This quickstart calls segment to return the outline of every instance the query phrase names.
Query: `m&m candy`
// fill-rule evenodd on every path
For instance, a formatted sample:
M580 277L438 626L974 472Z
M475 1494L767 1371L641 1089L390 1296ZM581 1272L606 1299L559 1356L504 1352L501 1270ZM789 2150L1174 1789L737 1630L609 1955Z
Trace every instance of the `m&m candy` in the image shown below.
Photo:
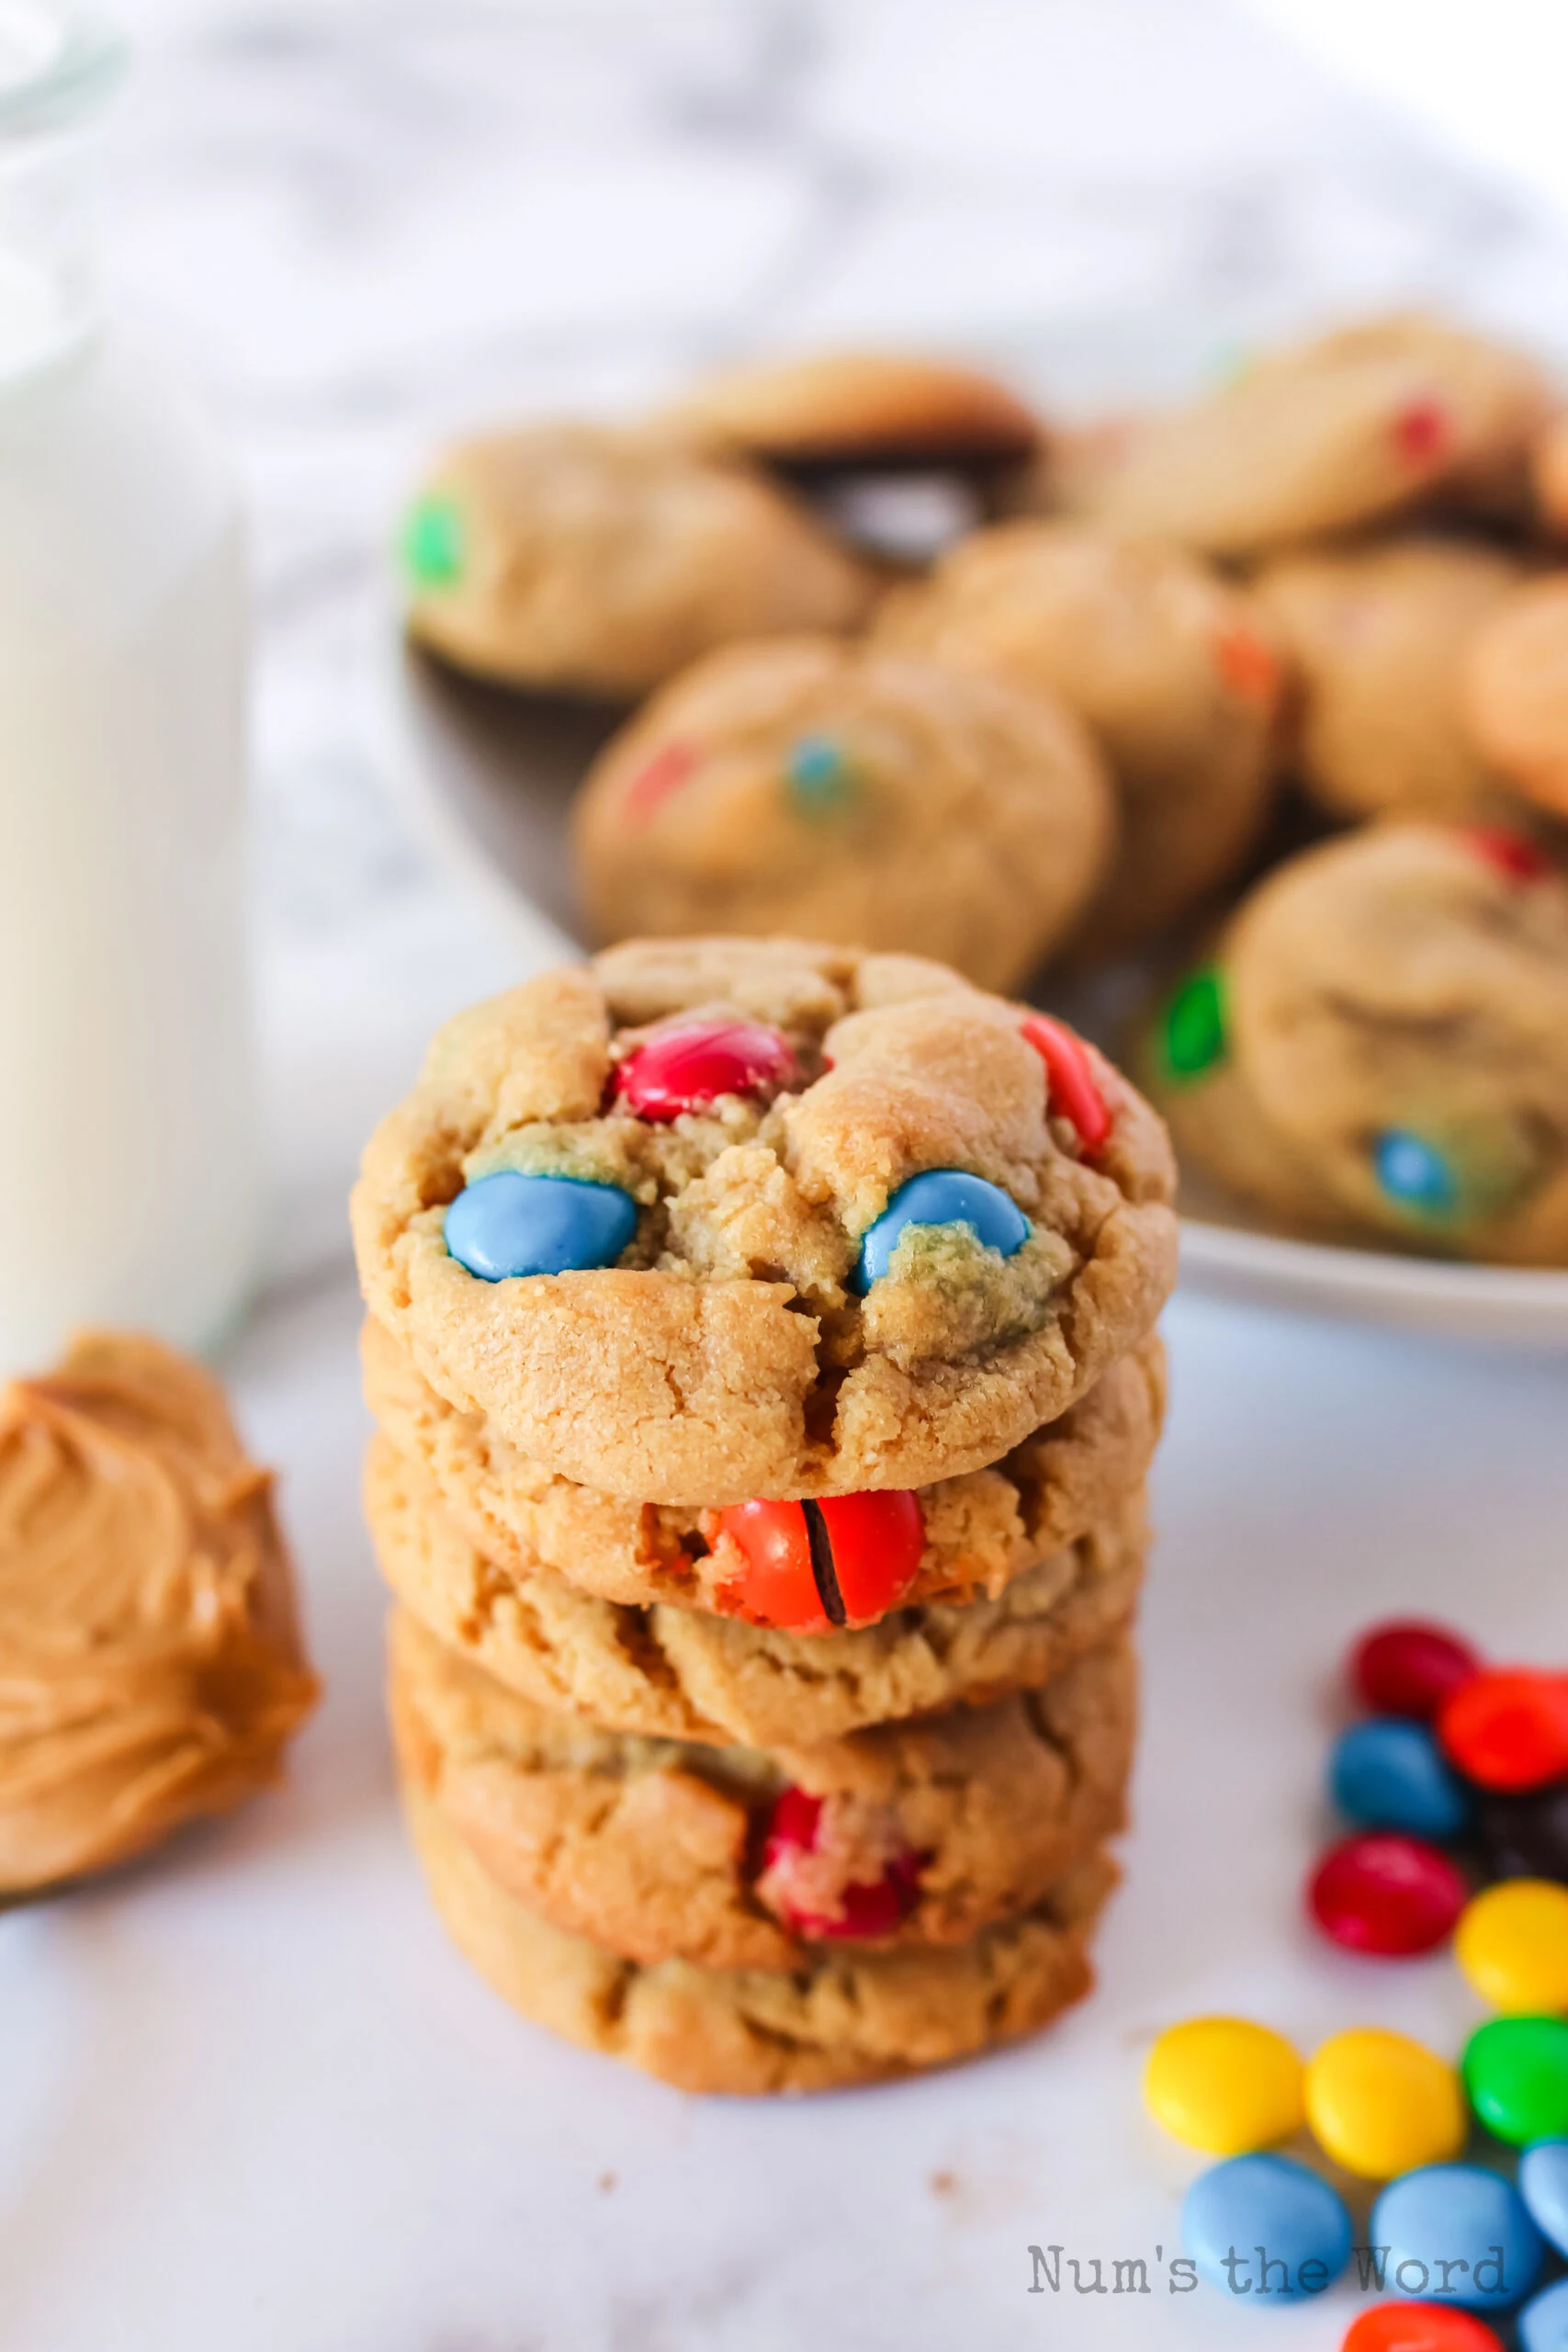
M664 744L637 771L626 790L623 812L635 826L649 822L671 795L695 772L699 758L694 747L679 741Z
M1345 2203L1330 2184L1298 2162L1270 2152L1235 2156L1202 2174L1186 2193L1181 2212L1182 2240L1201 2278L1223 2290L1254 2302L1282 2304L1325 2291L1347 2267L1351 2250L1351 2221Z
M1291 2137L1303 2122L1303 2062L1287 2039L1264 2026L1234 2017L1213 2016L1185 2020L1161 2033L1151 2051L1145 2075L1145 2099L1154 2119L1174 2136L1210 2154L1229 2156L1264 2149Z
M1021 1034L1040 1055L1046 1068L1051 1108L1072 1121L1086 1157L1094 1157L1109 1138L1112 1122L1083 1044L1069 1028L1046 1015L1032 1015L1021 1024Z
M1438 1736L1445 1753L1461 1773L1485 1789L1506 1792L1531 1791L1568 1775L1568 1675L1527 1668L1483 1670L1447 1702L1438 1719Z
M893 1252L905 1232L913 1227L967 1227L983 1247L995 1250L1004 1258L1016 1254L1030 1236L1030 1222L1007 1193L991 1182L964 1171L944 1170L919 1173L899 1187L861 1240L857 1286L863 1292L886 1274Z
M1523 1794L1483 1793L1477 1805L1479 1837L1487 1866L1494 1877L1533 1877L1568 1885L1568 1780Z
M1541 2238L1512 2184L1496 2173L1470 2164L1439 2164L1407 2173L1382 2188L1372 2209L1370 2234L1381 2284L1396 2294L1472 2308L1507 2310L1527 2296L1537 2277L1544 2253Z
M1336 2034L1319 2047L1306 2068L1304 2089L1307 2120L1315 2137L1331 2159L1358 2177L1380 2180L1456 2155L1463 2146L1468 2124L1464 2102L1454 2069L1420 2042L1380 2028L1356 2028Z
M1428 1722L1437 1716L1445 1702L1481 1670L1481 1658L1466 1642L1442 1626L1417 1620L1395 1620L1373 1627L1359 1640L1348 1662L1348 1677L1357 1693L1374 1713Z
M635 1235L637 1213L632 1195L614 1185L564 1176L500 1170L471 1182L447 1207L443 1223L447 1251L473 1275L489 1282L613 1265Z
M1437 400L1426 396L1410 401L1395 413L1391 433L1399 454L1412 464L1424 467L1440 460L1451 439L1448 413Z
M1389 1200L1424 1217L1440 1218L1451 1215L1459 1203L1459 1182L1447 1159L1436 1146L1409 1129L1389 1128L1376 1137L1372 1153L1373 1168L1379 1186Z
M466 534L462 514L452 499L433 492L418 501L405 518L400 551L412 584L421 591L451 586L460 579L466 560Z
M1470 1903L1456 1927L1455 1961L1472 1987L1490 2007L1509 2014L1568 2012L1568 1888L1540 1881L1517 1879L1485 1889Z
M1568 2138L1539 2143L1527 2149L1519 2162L1518 2188L1534 2222L1551 2245L1563 2255L1568 2255Z
M1517 2322L1519 2352L1568 2352L1568 2279L1561 2279L1536 2297L1519 2312Z
M1459 829L1469 846L1479 857L1515 882L1525 883L1543 878L1551 870L1550 860L1537 843L1520 833L1500 827L1472 825Z
M617 1066L614 1079L615 1101L639 1118L650 1122L671 1122L684 1114L704 1109L724 1096L753 1097L787 1089L798 1076L794 1052L787 1038L775 1028L745 1021L690 1024L666 1030L648 1039Z
M777 1908L793 1931L816 1939L874 1939L890 1935L913 1908L919 1895L919 1858L911 1853L894 1857L874 1881L849 1883L837 1890L832 1911L814 1911L791 1902L786 1893L791 1867L818 1849L824 1806L821 1799L793 1786L781 1793L771 1811L764 1838L761 1879L773 1878L779 1890Z
M1407 1957L1431 1951L1450 1933L1468 1899L1467 1883L1446 1855L1418 1839L1401 1834L1374 1832L1346 1839L1324 1855L1309 1884L1308 1904L1318 1925L1329 1938L1346 1949L1374 1957Z
M1568 2135L1568 2021L1559 2018L1510 2016L1494 2019L1478 2029L1466 2046L1461 2063L1465 2086L1477 2118L1494 2136L1516 2147Z
M809 734L795 742L785 761L785 774L793 800L807 815L831 814L849 798L853 789L853 774L844 750L832 737Z
M1226 1024L1223 975L1217 967L1207 967L1192 974L1174 995L1166 1011L1161 1045L1167 1073L1174 1080L1189 1080L1202 1075L1224 1058L1226 1046Z
M1495 2331L1472 2314L1460 2309L1427 2303L1380 2304L1358 2316L1342 2340L1341 2352L1504 2352L1501 2341Z
M1467 1825L1471 1808L1465 1789L1445 1760L1427 1727L1399 1716L1375 1718L1349 1727L1336 1743L1330 1758L1329 1790L1335 1803L1350 1819L1370 1827L1401 1830L1427 1838L1444 1839L1457 1836Z
M718 1513L718 1532L731 1541L744 1564L739 1574L724 1584L721 1598L733 1613L755 1624L809 1634L873 1623L903 1601L918 1573L924 1545L924 1522L917 1495L906 1490L881 1490L803 1501L751 1500Z

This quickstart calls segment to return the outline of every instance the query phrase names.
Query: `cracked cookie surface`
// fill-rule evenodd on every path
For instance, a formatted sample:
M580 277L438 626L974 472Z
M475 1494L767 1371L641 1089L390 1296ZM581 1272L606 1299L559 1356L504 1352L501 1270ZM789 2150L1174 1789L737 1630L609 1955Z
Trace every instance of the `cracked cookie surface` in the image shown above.
M378 1562L389 1584L415 1617L461 1656L537 1703L589 1715L608 1729L690 1741L815 1745L876 1724L992 1700L1038 1685L1123 1630L1135 1609L1147 1541L1143 1495L1130 1496L1111 1520L1012 1580L997 1599L898 1610L870 1627L822 1636L784 1634L668 1605L635 1609L600 1600L547 1571L511 1573L485 1557L453 1523L425 1476L377 1436L366 1458L366 1510Z
M878 1947L958 1943L1023 1910L1122 1825L1136 1713L1134 1661L1124 1639L1089 1655L1042 1689L916 1724L884 1726L818 1747L716 1747L609 1734L584 1718L536 1706L464 1661L400 1611L391 1628L391 1709L403 1776L426 1790L496 1881L558 1926L641 1963L681 1958L706 1967L791 1969L824 1937ZM763 1836L778 1800L793 1789L816 1808L809 1849L792 1842L770 1858ZM860 1930L844 1891L878 1885L890 1867L908 1869L908 1897Z
M356 1253L367 1300L437 1392L547 1471L640 1501L703 1503L922 1486L993 1463L1067 1408L1149 1331L1175 1277L1174 1170L1163 1125L1129 1083L1088 1046L1084 1063L1110 1119L1092 1158L1049 1091L1043 1060L1023 1034L1024 1012L924 961L768 941L637 942L526 984L456 1019L435 1038L418 1087L372 1136L352 1204ZM637 1205L636 1233L615 1265L482 1281L447 1252L446 1213L464 1188L495 1173L569 1176L619 1190ZM652 1036L699 1020L768 1023L796 1064L792 1087L724 1097L662 1124L631 1114L614 1090L618 1067ZM976 1176L1026 1221L1022 1245L1005 1257L963 1223L911 1227L883 1277L857 1288L860 1242L906 1181L932 1169Z
M792 1971L704 1969L679 1960L641 1966L557 1928L500 1887L433 1799L407 1784L404 1805L436 1907L464 1955L521 2014L587 2048L615 2056L686 2090L742 2094L804 2091L866 2082L948 2064L1039 2030L1092 1985L1088 1938L1117 1880L1114 1863L1100 1854L1077 1866L1027 1913L954 1948L913 1947L880 1954L826 1948Z

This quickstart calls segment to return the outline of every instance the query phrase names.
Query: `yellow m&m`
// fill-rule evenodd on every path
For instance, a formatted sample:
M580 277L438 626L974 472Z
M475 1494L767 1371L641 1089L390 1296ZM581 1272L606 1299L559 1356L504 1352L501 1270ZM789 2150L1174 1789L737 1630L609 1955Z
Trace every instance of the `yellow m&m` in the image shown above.
M1320 2145L1336 2163L1359 2177L1381 2180L1457 2155L1468 2132L1465 2104L1455 2070L1419 2042L1381 2028L1358 2028L1335 2035L1318 2049L1305 2070L1304 2096L1307 2120Z
M1145 2075L1145 2098L1151 2114L1172 2135L1207 2153L1225 2156L1252 2153L1288 2138L1299 2129L1303 2119L1302 2059L1289 2041L1272 2030L1237 2018L1210 2017L1190 2019L1167 2030L1154 2044Z
M1459 1966L1475 1991L1493 2007L1514 2016L1568 2013L1568 1888L1545 1880L1518 1879L1499 1883L1476 1896L1464 1909L1455 1930L1454 1951Z

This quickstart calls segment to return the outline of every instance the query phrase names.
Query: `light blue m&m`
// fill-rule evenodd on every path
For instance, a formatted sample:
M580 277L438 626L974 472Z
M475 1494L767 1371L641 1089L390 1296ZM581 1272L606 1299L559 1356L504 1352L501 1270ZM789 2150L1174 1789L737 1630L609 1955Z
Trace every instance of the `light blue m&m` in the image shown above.
M1527 2208L1539 2229L1558 2251L1568 2256L1568 2140L1540 2142L1527 2150L1521 2159L1518 2175L1518 2188Z
M1469 1823L1471 1809L1466 1792L1425 1724L1390 1715L1359 1723L1346 1731L1334 1746L1329 1765L1329 1791L1335 1804L1350 1820L1370 1828L1396 1830L1439 1841L1458 1836Z
M1511 2309L1530 2291L1545 2252L1541 2238L1514 2185L1499 2175L1474 2165L1455 2163L1427 2165L1395 2179L1381 2193L1372 2210L1370 2242L1382 2268L1382 2285L1398 2295L1484 2311Z
M928 1170L910 1179L893 1194L886 1208L863 1235L860 1249L857 1287L863 1292L886 1274L893 1251L905 1232L912 1227L967 1227L981 1244L1009 1258L1021 1248L1031 1230L1028 1219L1006 1193L987 1180L960 1170Z
M803 812L813 815L831 814L850 797L853 789L853 775L844 751L832 737L809 734L797 740L789 752L785 771L792 797Z
M1328 2182L1297 2161L1269 2152L1231 2158L1201 2176L1188 2191L1180 2211L1183 2243L1203 2279L1251 2305L1292 2302L1324 2291L1345 2270L1352 2250L1352 2224L1344 2200Z
M624 1251L636 1231L637 1211L631 1195L616 1186L567 1176L500 1170L471 1182L446 1208L444 1235L449 1254L479 1279L491 1281L608 1266Z
M1411 1130L1393 1128L1381 1132L1373 1147L1373 1166L1379 1185L1388 1198L1417 1215L1436 1218L1450 1215L1459 1204L1459 1185L1449 1162L1436 1147Z
M1518 2313L1517 2327L1520 2352L1568 2352L1568 2279L1561 2279L1536 2297Z

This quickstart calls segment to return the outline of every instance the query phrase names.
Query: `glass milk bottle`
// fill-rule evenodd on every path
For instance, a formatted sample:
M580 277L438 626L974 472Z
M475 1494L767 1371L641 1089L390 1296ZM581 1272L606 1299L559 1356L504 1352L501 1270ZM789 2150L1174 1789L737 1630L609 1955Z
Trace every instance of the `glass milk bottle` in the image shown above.
M47 1363L73 1326L91 1319L148 1328L186 1345L212 1340L238 1313L253 1266L259 1199L243 869L243 575L236 493L221 452L179 388L99 317L90 196L98 119L121 63L118 41L95 15L33 0L0 4L0 1374Z

